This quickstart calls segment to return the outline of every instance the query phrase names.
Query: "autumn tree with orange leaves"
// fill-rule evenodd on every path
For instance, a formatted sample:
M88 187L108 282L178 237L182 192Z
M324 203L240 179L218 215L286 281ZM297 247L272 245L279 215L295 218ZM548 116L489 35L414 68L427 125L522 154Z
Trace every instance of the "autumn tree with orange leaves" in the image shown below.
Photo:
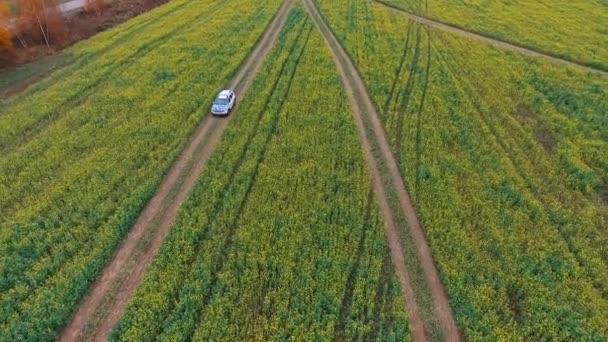
M38 43L44 43L48 48L52 44L60 44L64 41L66 34L64 19L57 5L55 0L19 0L19 16L17 20L17 29L19 41L25 46L30 42L35 44Z
M0 0L0 47L10 49L12 49L12 43L11 36L9 28L9 17L8 0Z

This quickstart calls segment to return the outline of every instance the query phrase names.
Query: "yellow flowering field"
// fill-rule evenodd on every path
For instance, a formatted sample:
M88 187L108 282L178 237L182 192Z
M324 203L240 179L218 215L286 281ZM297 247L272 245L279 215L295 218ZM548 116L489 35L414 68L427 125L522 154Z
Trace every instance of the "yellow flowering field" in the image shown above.
M394 275L370 178L346 95L325 42L302 8L298 6L291 13L284 31L238 110L188 201L182 209L175 225L129 305L112 338L119 341L170 340L274 341L279 340L366 340L399 341L409 340L407 316L402 292Z
M472 339L534 340L604 340L608 335L607 239L608 213L608 136L606 116L608 112L608 81L605 77L487 45L471 38L465 38L417 24L389 9L361 1L343 0L337 1L317 0L318 6L356 63L381 114L384 126L425 230L460 328L465 337Z
M548 1L526 0L508 1L468 0L464 1L442 0L380 0L385 3L465 29L553 55L565 58L608 71L608 10L606 1L568 0L554 0Z
M217 91L224 86L245 58L280 5L280 0L191 1L177 0L68 49L74 61L23 93L0 106L0 320L1 340L50 340L71 315L75 307L128 230L187 140L190 133L205 115Z

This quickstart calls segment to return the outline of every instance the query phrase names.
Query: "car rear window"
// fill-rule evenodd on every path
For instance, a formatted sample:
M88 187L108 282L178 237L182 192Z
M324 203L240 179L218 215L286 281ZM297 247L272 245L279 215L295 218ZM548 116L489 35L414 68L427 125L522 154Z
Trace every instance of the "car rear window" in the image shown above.
M220 97L215 100L214 104L219 105L227 105L229 102L228 98L224 97Z

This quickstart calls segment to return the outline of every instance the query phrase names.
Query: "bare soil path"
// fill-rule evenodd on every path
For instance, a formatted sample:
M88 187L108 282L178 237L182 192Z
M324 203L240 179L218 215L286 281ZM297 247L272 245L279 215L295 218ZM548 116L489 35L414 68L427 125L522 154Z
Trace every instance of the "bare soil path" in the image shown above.
M89 295L84 299L72 320L60 334L59 341L78 341L92 338L97 341L105 340L125 309L129 299L142 280L145 270L156 254L174 222L180 207L187 197L219 140L234 113L226 118L205 117L168 173L163 179L156 193L144 209L115 254L111 262L107 264L98 279L91 288ZM286 21L295 0L285 0L258 43L232 80L228 86L241 96L246 92L268 53L274 45ZM142 241L146 235L152 233L151 237L148 241ZM85 329L91 330L87 336L82 336ZM139 248L142 253L136 253Z
M372 148L366 133L362 118L364 114L371 124L383 158L389 170L391 180L397 192L401 208L407 219L432 296L437 317L441 325L443 336L450 341L460 341L461 338L450 308L448 300L422 229L391 150L377 112L362 80L356 68L348 55L324 20L311 0L304 0L307 9L325 37L342 78L351 102L356 123L363 146L364 152L369 165L382 214L385 224L385 228L392 259L405 297L412 329L412 334L415 341L424 341L428 339L424 329L424 324L418 310L413 288L408 273L402 247L392 211L390 207L377 162L372 153Z
M379 5L388 8L408 17L413 20L426 25L463 36L473 38L493 45L498 47L515 51L531 56L543 58L550 61L571 66L584 71L593 73L608 77L608 72L604 70L575 61L566 59L543 52L522 46L515 43L499 39L498 38L464 29L455 25L439 21L428 17L415 14L381 0L370 0Z

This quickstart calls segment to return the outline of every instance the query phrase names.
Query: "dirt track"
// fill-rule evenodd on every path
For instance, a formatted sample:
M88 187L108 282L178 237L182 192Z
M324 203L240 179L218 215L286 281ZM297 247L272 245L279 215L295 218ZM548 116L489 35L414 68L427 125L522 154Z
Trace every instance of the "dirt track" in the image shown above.
M104 269L69 324L60 335L59 341L74 341L94 337L98 341L105 340L125 309L129 299L143 278L144 272L157 252L175 220L177 212L195 183L231 118L235 113L225 118L205 117L168 173L163 179L155 195L147 205L110 262ZM286 20L295 0L285 0L255 48L243 64L228 86L241 96L246 92L267 54L274 45ZM83 336L84 329L92 329L89 336ZM152 234L151 240L144 241L145 234ZM140 247L143 252L134 256Z
M435 311L445 337L450 341L457 341L461 339L449 305L445 291L441 282L422 229L400 174L397 164L387 141L383 127L379 120L379 116L369 96L363 82L350 58L324 20L311 0L304 0L307 9L319 27L329 46L352 104L355 119L364 150L370 169L385 225L386 233L391 254L395 267L405 298L412 330L412 334L415 341L426 341L427 337L422 319L418 310L412 285L408 273L398 232L378 167L377 162L372 154L372 148L368 139L362 118L363 114L370 121L384 161L389 168L391 181L397 192L402 209L407 219L434 302Z
M492 45L526 54L531 56L538 57L557 63L568 65L581 70L598 74L608 78L608 72L574 61L562 58L528 48L519 45L482 34L470 31L457 26L442 22L428 17L415 14L380 0L370 0L379 5L388 8L408 17L413 20L420 23L449 32L483 41Z

